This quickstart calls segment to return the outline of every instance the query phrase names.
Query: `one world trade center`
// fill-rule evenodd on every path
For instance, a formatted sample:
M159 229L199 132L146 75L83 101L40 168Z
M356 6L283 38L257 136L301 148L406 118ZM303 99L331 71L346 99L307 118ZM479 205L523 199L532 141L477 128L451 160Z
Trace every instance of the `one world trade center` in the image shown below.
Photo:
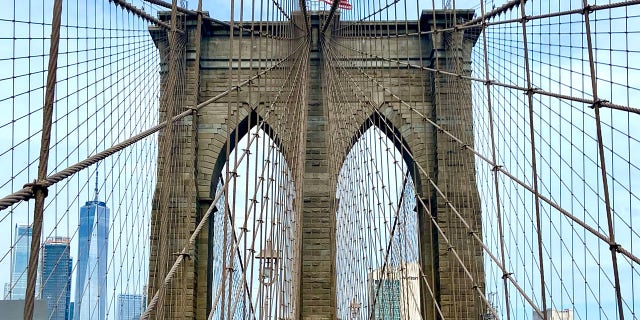
M87 201L84 206L80 208L79 227L78 259L76 279L74 319L83 319L105 320L107 285L107 261L109 246L109 226L110 210L106 206L105 202L98 200L98 184L96 176L95 196L93 201Z

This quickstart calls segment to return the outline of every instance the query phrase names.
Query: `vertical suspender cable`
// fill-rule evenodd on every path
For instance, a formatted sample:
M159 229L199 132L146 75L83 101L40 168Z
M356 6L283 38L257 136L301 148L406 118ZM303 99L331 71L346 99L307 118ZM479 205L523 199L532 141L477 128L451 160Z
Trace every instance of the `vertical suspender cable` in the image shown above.
M496 216L499 242L500 244L500 253L501 265L504 267L502 271L503 275L506 275L505 251L504 240L502 215L500 201L500 196L498 174L498 170L493 170L493 178L496 201ZM497 163L496 148L494 130L494 124L492 104L492 99L490 82L486 82L487 105L488 121L491 146L492 163ZM483 43L483 56L485 72L485 79L490 80L487 44L487 39L484 0L480 0L482 26L481 27ZM503 276L503 288L505 297L506 319L511 320L509 297L508 278Z
M529 129L531 149L531 163L535 208L536 228L538 247L538 257L541 292L543 319L547 320L547 315L546 311L547 307L546 298L546 286L544 270L543 251L540 209L540 196L538 184L538 177L537 160L535 138L533 102L533 87L531 79L531 74L529 58L529 53L527 35L525 5L525 0L521 0L520 9L522 20L521 20L525 66L525 76L527 84L528 111Z

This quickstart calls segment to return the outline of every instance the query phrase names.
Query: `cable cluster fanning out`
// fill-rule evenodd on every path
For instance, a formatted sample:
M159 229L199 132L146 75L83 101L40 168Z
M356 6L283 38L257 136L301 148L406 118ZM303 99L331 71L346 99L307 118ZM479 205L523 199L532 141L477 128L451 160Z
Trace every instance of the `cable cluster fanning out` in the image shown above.
M640 1L600 0L543 1L509 0L232 0L228 1L98 0L7 0L0 14L0 243L0 317L42 319L637 319L640 311L640 152L640 43Z

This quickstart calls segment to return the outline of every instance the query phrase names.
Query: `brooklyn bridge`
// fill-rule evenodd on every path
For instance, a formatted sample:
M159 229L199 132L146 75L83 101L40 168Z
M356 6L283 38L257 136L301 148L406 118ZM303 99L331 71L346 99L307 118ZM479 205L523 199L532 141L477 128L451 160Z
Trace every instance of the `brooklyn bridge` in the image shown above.
M640 1L604 0L217 0L213 1L113 0L4 0L0 12L0 218L0 279L2 284L1 319L490 319L640 319Z

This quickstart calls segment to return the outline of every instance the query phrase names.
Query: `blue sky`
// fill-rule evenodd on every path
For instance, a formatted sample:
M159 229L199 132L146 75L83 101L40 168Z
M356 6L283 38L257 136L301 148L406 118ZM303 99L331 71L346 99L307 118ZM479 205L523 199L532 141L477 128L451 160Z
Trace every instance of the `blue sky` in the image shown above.
M534 99L534 121L539 180L541 193L604 234L608 233L596 141L596 128L593 110L586 104L537 95ZM575 308L575 319L616 319L611 259L607 244L589 234L547 205L541 205L547 299L554 299L549 305L557 309ZM529 46L533 86L546 91L588 99L592 97L592 92L583 20L581 14L533 21L528 24ZM640 204L637 194L640 172L637 167L638 127L632 124L640 120L639 115L602 108L603 137L609 184L615 218L616 241L636 254L637 250L633 244L638 241L638 234L632 228L640 213ZM638 44L632 40L637 28L633 20L640 8L636 6L591 14L594 43L599 97L617 104L632 106L640 105L638 90L638 72L631 62L638 58ZM532 195L504 177L501 181L501 195L505 204L502 209L511 229L505 236L509 259L507 263L519 281L540 301L539 278L536 274L534 256L523 254L519 259L517 253L530 251L537 254L538 246L534 236L534 215ZM492 92L495 122L499 123L496 134L499 162L519 178L532 183L526 96L520 92L494 86ZM491 77L497 81L526 87L520 24L510 24L489 29L488 38ZM620 278L627 317L638 307L638 272L619 255ZM563 2L550 9L541 2L528 6L530 15L576 8L582 4ZM482 193L494 194L490 172L480 163L479 168ZM490 243L499 249L493 217L489 214L485 224L486 232L493 234ZM476 45L474 68L483 79L482 48ZM499 271L488 275L488 283L493 279L495 290L504 302ZM487 132L480 131L475 143L490 155ZM486 105L485 86L476 85L476 103ZM486 111L478 109L478 126L486 128ZM495 211L495 204L486 203L487 212ZM519 17L518 11L503 19ZM520 311L522 316L527 316L528 310Z
M147 35L146 22L135 19L106 1L65 1L63 37L58 75L59 79L53 140L55 144L48 171L55 172L157 123L157 87L144 85L158 80L157 51ZM51 1L33 1L25 4L13 2L0 12L0 155L0 192L5 196L35 178L40 137L41 108L49 42ZM147 249L145 228L148 224L148 209L155 180L155 139L154 135L134 147L118 154L51 189L48 204L44 236L63 235L75 239L78 208L93 197L93 181L98 170L100 193L112 209L113 232L123 232L118 238L126 241L112 241L113 288L129 280L134 290L141 291L145 270L122 260L134 252L144 255ZM534 121L540 192L602 233L608 234L597 155L593 110L581 103L537 95L534 99ZM614 319L615 311L611 281L611 260L607 245L590 235L544 203L541 207L548 297L553 297L554 308L575 308L578 319ZM592 94L582 15L574 15L532 21L527 25L533 86L546 91L590 99ZM592 31L596 49L597 86L600 98L625 106L640 107L640 70L635 63L640 57L640 44L635 40L640 32L640 5L592 13ZM640 218L640 153L640 116L602 108L603 133L607 170L614 213L617 241L634 254L640 255L637 245L640 237L633 227ZM501 208L512 230L505 234L509 268L536 302L540 301L538 276L535 270L537 249L533 227L533 196L500 175ZM528 184L532 184L526 96L518 91L493 86L492 92L499 163ZM512 23L488 28L490 77L496 81L526 86L520 24ZM499 243L496 237L494 193L490 168L478 160L478 185L486 200L483 204L486 240L494 252L499 252ZM489 156L485 87L478 83L473 86L477 150ZM619 255L623 295L629 314L640 306L640 273ZM23 203L10 210L0 211L0 232L8 234L16 223L29 223L33 204ZM527 14L554 12L582 7L581 1L543 2L528 1ZM431 9L431 1L406 2L406 16L403 2L382 17L415 19L417 9ZM0 283L8 282L11 235L0 239ZM500 273L487 261L487 291L497 291L500 311L504 311ZM203 7L216 19L230 20L230 1L206 1ZM472 75L484 78L482 47L479 41L473 52ZM517 318L531 318L531 310L511 287ZM479 8L478 1L455 1L456 8ZM244 2L243 21L251 20L250 2ZM137 0L132 3L153 14L158 10ZM353 0L354 10L350 17L358 18L362 2ZM497 19L517 18L520 12L516 10ZM487 1L486 7L500 6L501 1ZM235 19L240 19L240 5L237 1ZM111 298L128 289L114 289ZM289 1L284 7L294 8L296 1ZM198 2L191 0L188 7L194 9Z
M131 17L108 2L96 1L86 2L65 2L63 13L57 87L49 173L58 171L157 123L157 87L143 85L158 80L157 50L148 36L147 23ZM63 236L72 238L71 256L77 257L77 219L80 206L94 198L94 182L98 170L99 199L105 201L111 209L112 222L109 228L112 235L109 251L109 286L108 309L111 315L115 312L117 295L121 293L141 293L147 280L147 266L149 206L155 179L156 144L153 136L132 147L50 188L46 206L43 237ZM23 184L35 178L40 140L41 110L49 41L52 1L33 1L25 5L15 2L0 13L0 64L0 105L3 115L12 115L0 121L0 161L4 169L0 173L0 189L3 196L21 188ZM24 202L0 213L0 228L5 235L0 240L0 247L4 248L0 264L0 283L8 282L11 257L9 247L15 240L11 232L15 224L31 223L32 204Z

